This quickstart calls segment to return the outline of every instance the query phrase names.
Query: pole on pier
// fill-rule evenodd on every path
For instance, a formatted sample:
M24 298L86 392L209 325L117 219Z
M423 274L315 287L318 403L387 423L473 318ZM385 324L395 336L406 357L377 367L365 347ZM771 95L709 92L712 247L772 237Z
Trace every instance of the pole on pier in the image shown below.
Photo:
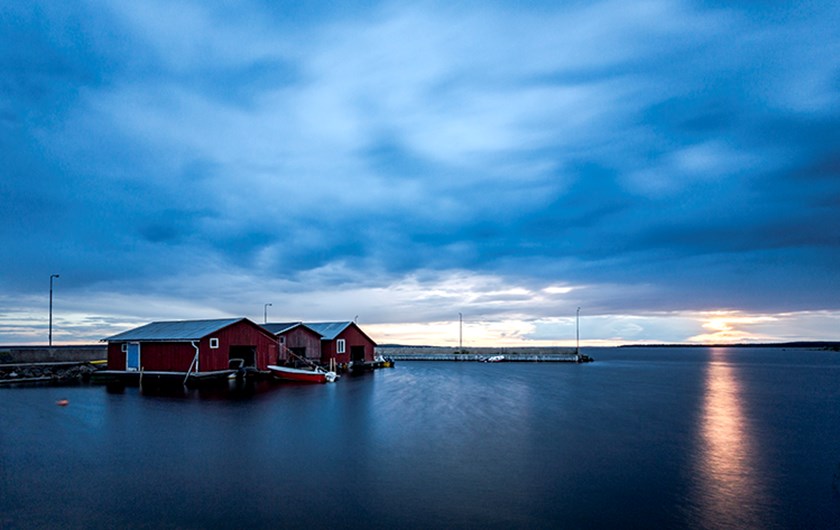
M55 278L59 278L59 274L50 274L50 285L49 308L49 334L48 338L49 346L52 347L52 323L53 319L52 315L53 311L53 281Z
M461 312L459 312L459 353L463 353L463 316Z
M580 307L578 307L576 313L576 355L580 356L579 349L579 338L580 336L579 331Z
M267 303L265 304L264 305L264 323L267 323L267 307L272 306L272 303Z

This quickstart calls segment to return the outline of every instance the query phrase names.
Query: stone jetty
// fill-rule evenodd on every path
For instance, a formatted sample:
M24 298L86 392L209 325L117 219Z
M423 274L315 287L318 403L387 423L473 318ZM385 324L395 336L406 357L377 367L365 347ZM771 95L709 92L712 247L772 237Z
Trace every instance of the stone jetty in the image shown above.
M0 385L6 385L32 383L69 383L86 380L103 365L107 353L104 345L78 346L0 346Z
M31 383L68 383L88 380L91 374L98 369L97 365L87 362L74 362L39 363L19 364L0 364L0 386L5 385Z

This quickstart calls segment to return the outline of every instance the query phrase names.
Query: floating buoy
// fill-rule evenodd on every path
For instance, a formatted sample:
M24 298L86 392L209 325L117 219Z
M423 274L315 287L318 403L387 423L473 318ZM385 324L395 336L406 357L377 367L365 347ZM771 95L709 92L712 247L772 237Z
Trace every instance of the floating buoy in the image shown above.
M69 402L67 399L64 399L56 401L56 405L61 406L66 406L70 403Z

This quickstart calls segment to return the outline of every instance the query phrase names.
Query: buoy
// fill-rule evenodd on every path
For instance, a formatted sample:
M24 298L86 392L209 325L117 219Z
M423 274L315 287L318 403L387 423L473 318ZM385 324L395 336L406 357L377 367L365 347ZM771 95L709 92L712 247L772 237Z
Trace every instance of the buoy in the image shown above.
M61 399L63 400L58 400L56 403L56 405L61 406L67 406L69 403L70 402L66 399Z

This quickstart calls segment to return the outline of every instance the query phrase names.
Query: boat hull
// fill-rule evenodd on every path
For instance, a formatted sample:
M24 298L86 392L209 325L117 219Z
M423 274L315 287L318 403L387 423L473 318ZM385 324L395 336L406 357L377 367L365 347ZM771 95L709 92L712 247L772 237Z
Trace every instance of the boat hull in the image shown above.
M294 368L273 365L269 365L268 368L274 377L284 380L315 383L324 383L334 381L335 376L334 372L327 372L303 370Z

